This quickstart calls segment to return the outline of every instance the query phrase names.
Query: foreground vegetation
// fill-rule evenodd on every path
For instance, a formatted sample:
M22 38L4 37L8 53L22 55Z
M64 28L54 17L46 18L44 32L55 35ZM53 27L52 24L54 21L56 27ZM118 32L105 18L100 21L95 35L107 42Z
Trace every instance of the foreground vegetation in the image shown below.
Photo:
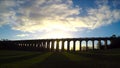
M70 68L74 68L78 67L81 68L79 67L85 68L83 67L92 68L111 68L115 67L118 68L120 67L119 62L120 64L120 49L111 49L113 50L96 51L80 52L36 52L20 51L16 51L4 50L0 50L0 68L67 68L65 67Z

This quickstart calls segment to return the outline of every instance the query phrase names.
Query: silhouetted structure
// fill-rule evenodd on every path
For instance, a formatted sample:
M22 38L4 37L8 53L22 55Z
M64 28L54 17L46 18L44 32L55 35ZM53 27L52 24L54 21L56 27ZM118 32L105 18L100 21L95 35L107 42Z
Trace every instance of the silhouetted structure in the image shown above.
M86 50L90 50L88 48L88 41L92 41L92 47L93 51L95 48L94 41L95 41L97 40L99 44L100 48L101 49L116 48L120 48L119 42L120 44L120 38L118 37L119 38L113 37L99 37L97 38L71 38L57 39L43 39L29 40L12 40L0 41L0 49L9 49L22 50L26 50L41 51L65 51L65 42L67 42L67 51L70 51L70 42L73 41L73 51L75 51L76 45L76 41L79 41L79 48L80 46L79 50L80 49L79 51L83 51L82 50L81 42L84 41L86 42ZM101 41L104 41L105 45L101 47ZM59 45L60 40L62 42L61 45L61 50L59 49L60 43ZM109 40L111 44L109 45L108 46L108 42ZM55 46L56 44L56 49L54 48Z

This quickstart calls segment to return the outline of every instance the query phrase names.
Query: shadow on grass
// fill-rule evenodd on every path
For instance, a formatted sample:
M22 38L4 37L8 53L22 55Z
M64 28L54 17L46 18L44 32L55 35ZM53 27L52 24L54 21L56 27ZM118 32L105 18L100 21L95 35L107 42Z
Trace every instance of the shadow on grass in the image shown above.
M106 61L94 60L94 59L90 57L82 56L75 54L64 52L60 53L54 53L50 56L44 61L41 63L34 64L31 68L108 68L119 67L118 63L119 64L118 62L117 64L113 62L113 63Z
M16 61L9 63L8 62L0 65L0 68L28 68L35 64L39 62L39 63L43 61L53 53L46 52L48 53L44 53L38 54L39 55L32 57L34 56L30 56L30 55L22 58L22 61L20 58L19 61ZM18 58L17 57L17 59L18 59ZM27 59L26 60L26 58L27 58Z
M119 64L120 60L120 49L115 50L117 49L113 50L115 49L111 50L103 50L97 51L83 52L70 52L73 54L86 57L96 60L103 61L114 62L118 62Z
M46 60L41 63L38 63L32 66L31 68L62 68L66 67L67 68L68 64L69 66L71 62L70 63L69 59L60 53L58 52L56 52L54 53L46 59L44 59Z
M94 57L90 56L90 57L85 55L84 53L84 55L79 53L78 54L68 53L62 53L69 58L69 59L75 63L72 64L76 67L89 68L109 68L120 67L119 62L113 61L115 62L109 61L105 60L107 59L102 59L101 61L101 58L99 57L96 58L98 59L94 58L95 56ZM99 60L99 58L100 58L100 59Z
M11 57L13 58L0 59L0 64L8 63L20 61L30 59L35 57L41 55L40 53L38 54L33 54L21 56Z
M17 54L14 58L14 56L8 59L9 58L2 59L1 58L0 63L4 63L3 64L0 68L114 68L114 67L118 68L120 67L119 63L120 58L118 57L120 57L119 52L115 53L117 52L110 50L106 51L95 51L91 52L93 51L85 52L68 52L70 53L66 52L52 52L40 53L34 52L36 53L31 52L31 54L25 54L25 52L22 56L21 54L17 56ZM116 51L118 51L117 49Z

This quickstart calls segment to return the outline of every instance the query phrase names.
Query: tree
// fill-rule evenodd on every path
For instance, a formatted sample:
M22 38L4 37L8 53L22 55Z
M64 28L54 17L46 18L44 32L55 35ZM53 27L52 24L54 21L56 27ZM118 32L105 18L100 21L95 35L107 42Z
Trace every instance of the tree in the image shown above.
M114 34L110 37L115 38L116 38L116 35Z
M120 38L120 36L117 37Z

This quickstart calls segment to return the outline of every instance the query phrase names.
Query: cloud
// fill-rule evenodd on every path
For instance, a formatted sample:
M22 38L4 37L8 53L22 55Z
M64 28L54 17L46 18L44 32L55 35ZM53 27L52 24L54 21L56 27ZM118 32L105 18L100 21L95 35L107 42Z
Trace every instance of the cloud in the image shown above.
M87 29L93 29L101 27L107 25L111 24L120 20L120 10L118 9L111 8L110 4L109 6L108 3L110 1L106 0L98 0L95 2L97 6L94 8L92 7L85 10L82 10L83 7L79 6L80 7L75 7L72 1L73 0L27 0L23 1L19 0L17 1L11 0L13 1L7 1L5 0L5 3L3 0L0 4L0 9L3 9L1 10L0 11L0 26L4 25L5 24L9 24L13 30L16 30L24 32L34 33L39 32L39 33L43 32L41 36L42 36L47 33L49 33L53 31L61 31L70 33L71 32L75 32L83 30L84 28ZM86 11L86 12L84 16L80 16L81 12L82 11ZM17 36L25 37L25 35L19 35ZM9 3L11 4L8 4Z
M95 2L98 6L102 6L108 4L108 0L96 0Z
M0 26L5 25L3 24L8 24L9 22L9 18L12 14L11 11L11 7L15 6L15 2L13 1L4 0L0 0Z
M113 0L113 2L112 2L114 7L116 8L120 6L120 1L118 0Z
M87 22L89 22L92 27L90 28L92 29L96 28L107 25L111 24L120 20L120 10L111 10L109 6L105 5L102 5L104 6L100 6L98 9L94 9L92 8L87 11L88 12L88 16L86 17L85 18Z
M20 16L14 16L13 18L13 20L16 21L12 23L13 27L12 25L12 29L18 30L26 32L30 32L41 31L45 30L47 31L56 29L60 30L71 31L75 31L77 30L73 27L75 26L72 26L66 18L74 18L71 16L75 16L79 14L80 13L79 11L80 9L76 7L77 8L73 8L72 5L72 1L70 0L66 1L62 0L58 1L60 0L49 0L51 1L43 0L45 1L41 0L36 0L38 1L33 2L31 6L27 7L23 7L22 9L20 4L19 6L20 8L16 11L17 15L19 12ZM14 19L14 18L18 18L16 19ZM33 5L34 4L36 5Z
M15 36L19 37L26 37L30 35L28 34L19 34Z

